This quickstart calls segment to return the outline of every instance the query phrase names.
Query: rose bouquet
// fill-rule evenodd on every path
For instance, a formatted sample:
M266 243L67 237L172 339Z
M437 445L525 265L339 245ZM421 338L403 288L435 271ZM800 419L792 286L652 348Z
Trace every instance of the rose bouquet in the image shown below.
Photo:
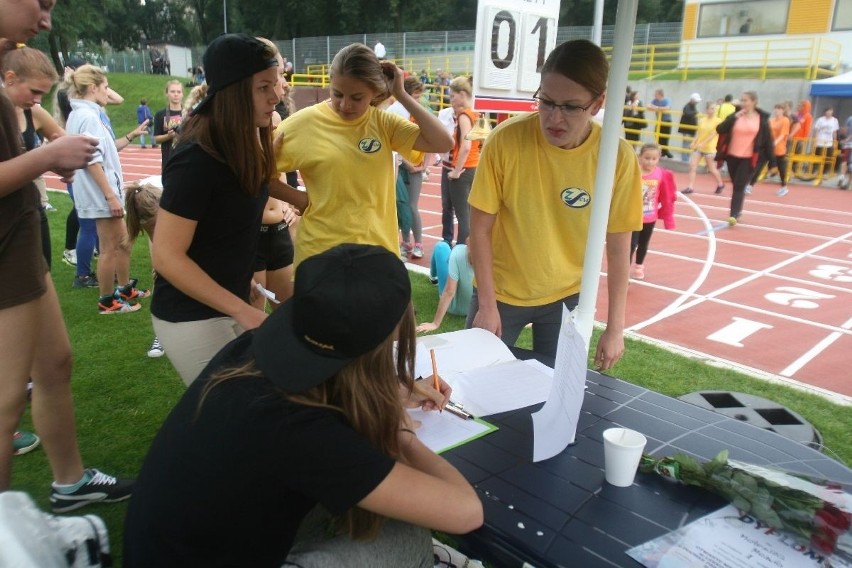
M682 453L660 459L644 454L639 467L642 472L655 472L666 478L706 489L726 499L739 509L777 530L788 532L818 552L827 555L835 555L852 562L852 497L838 486L822 480L806 479L781 471L728 459L728 451L724 450L710 462L702 463Z

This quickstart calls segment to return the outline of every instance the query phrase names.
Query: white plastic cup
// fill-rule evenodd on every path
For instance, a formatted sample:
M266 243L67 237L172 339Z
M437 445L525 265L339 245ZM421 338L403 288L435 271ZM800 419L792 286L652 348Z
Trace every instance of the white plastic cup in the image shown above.
M623 428L611 428L603 431L605 466L605 478L608 483L618 487L628 487L632 485L645 446L647 441L645 436L634 430Z

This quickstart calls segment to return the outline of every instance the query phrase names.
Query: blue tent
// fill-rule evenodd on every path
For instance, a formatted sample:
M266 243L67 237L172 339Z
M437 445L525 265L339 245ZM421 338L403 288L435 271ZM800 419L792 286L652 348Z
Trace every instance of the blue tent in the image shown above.
M852 72L848 72L837 76L825 79L813 81L811 84L810 93L810 97L834 97L839 98L852 97Z

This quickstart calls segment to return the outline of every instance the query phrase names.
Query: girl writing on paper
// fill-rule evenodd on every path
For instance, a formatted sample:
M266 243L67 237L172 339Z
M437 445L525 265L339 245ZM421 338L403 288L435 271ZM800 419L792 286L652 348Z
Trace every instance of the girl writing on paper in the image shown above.
M266 567L295 566L434 566L429 528L460 534L477 528L483 521L482 503L471 486L454 467L425 447L413 431L400 396L432 401L431 408L447 403L450 389L442 382L440 393L413 386L415 336L408 273L396 254L377 246L344 244L304 260L296 270L295 293L258 328L245 333L222 349L180 400L159 431L144 462L125 523L125 567L205 565Z

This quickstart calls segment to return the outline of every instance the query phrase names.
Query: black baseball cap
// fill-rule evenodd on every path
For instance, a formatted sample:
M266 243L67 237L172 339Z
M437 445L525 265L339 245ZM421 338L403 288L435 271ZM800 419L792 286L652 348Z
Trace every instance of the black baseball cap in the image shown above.
M209 44L202 57L206 82L208 87L206 96L196 106L193 110L193 114L201 112L208 104L215 94L224 88L256 73L277 65L276 59L267 57L268 46L255 38L244 34L224 34L219 36Z
M252 349L256 365L264 375L289 393L303 392L324 382L353 360L377 347L395 330L410 302L411 288L406 268L396 255L381 246L356 244L342 244L305 260L297 267L293 296L270 315L254 333Z

